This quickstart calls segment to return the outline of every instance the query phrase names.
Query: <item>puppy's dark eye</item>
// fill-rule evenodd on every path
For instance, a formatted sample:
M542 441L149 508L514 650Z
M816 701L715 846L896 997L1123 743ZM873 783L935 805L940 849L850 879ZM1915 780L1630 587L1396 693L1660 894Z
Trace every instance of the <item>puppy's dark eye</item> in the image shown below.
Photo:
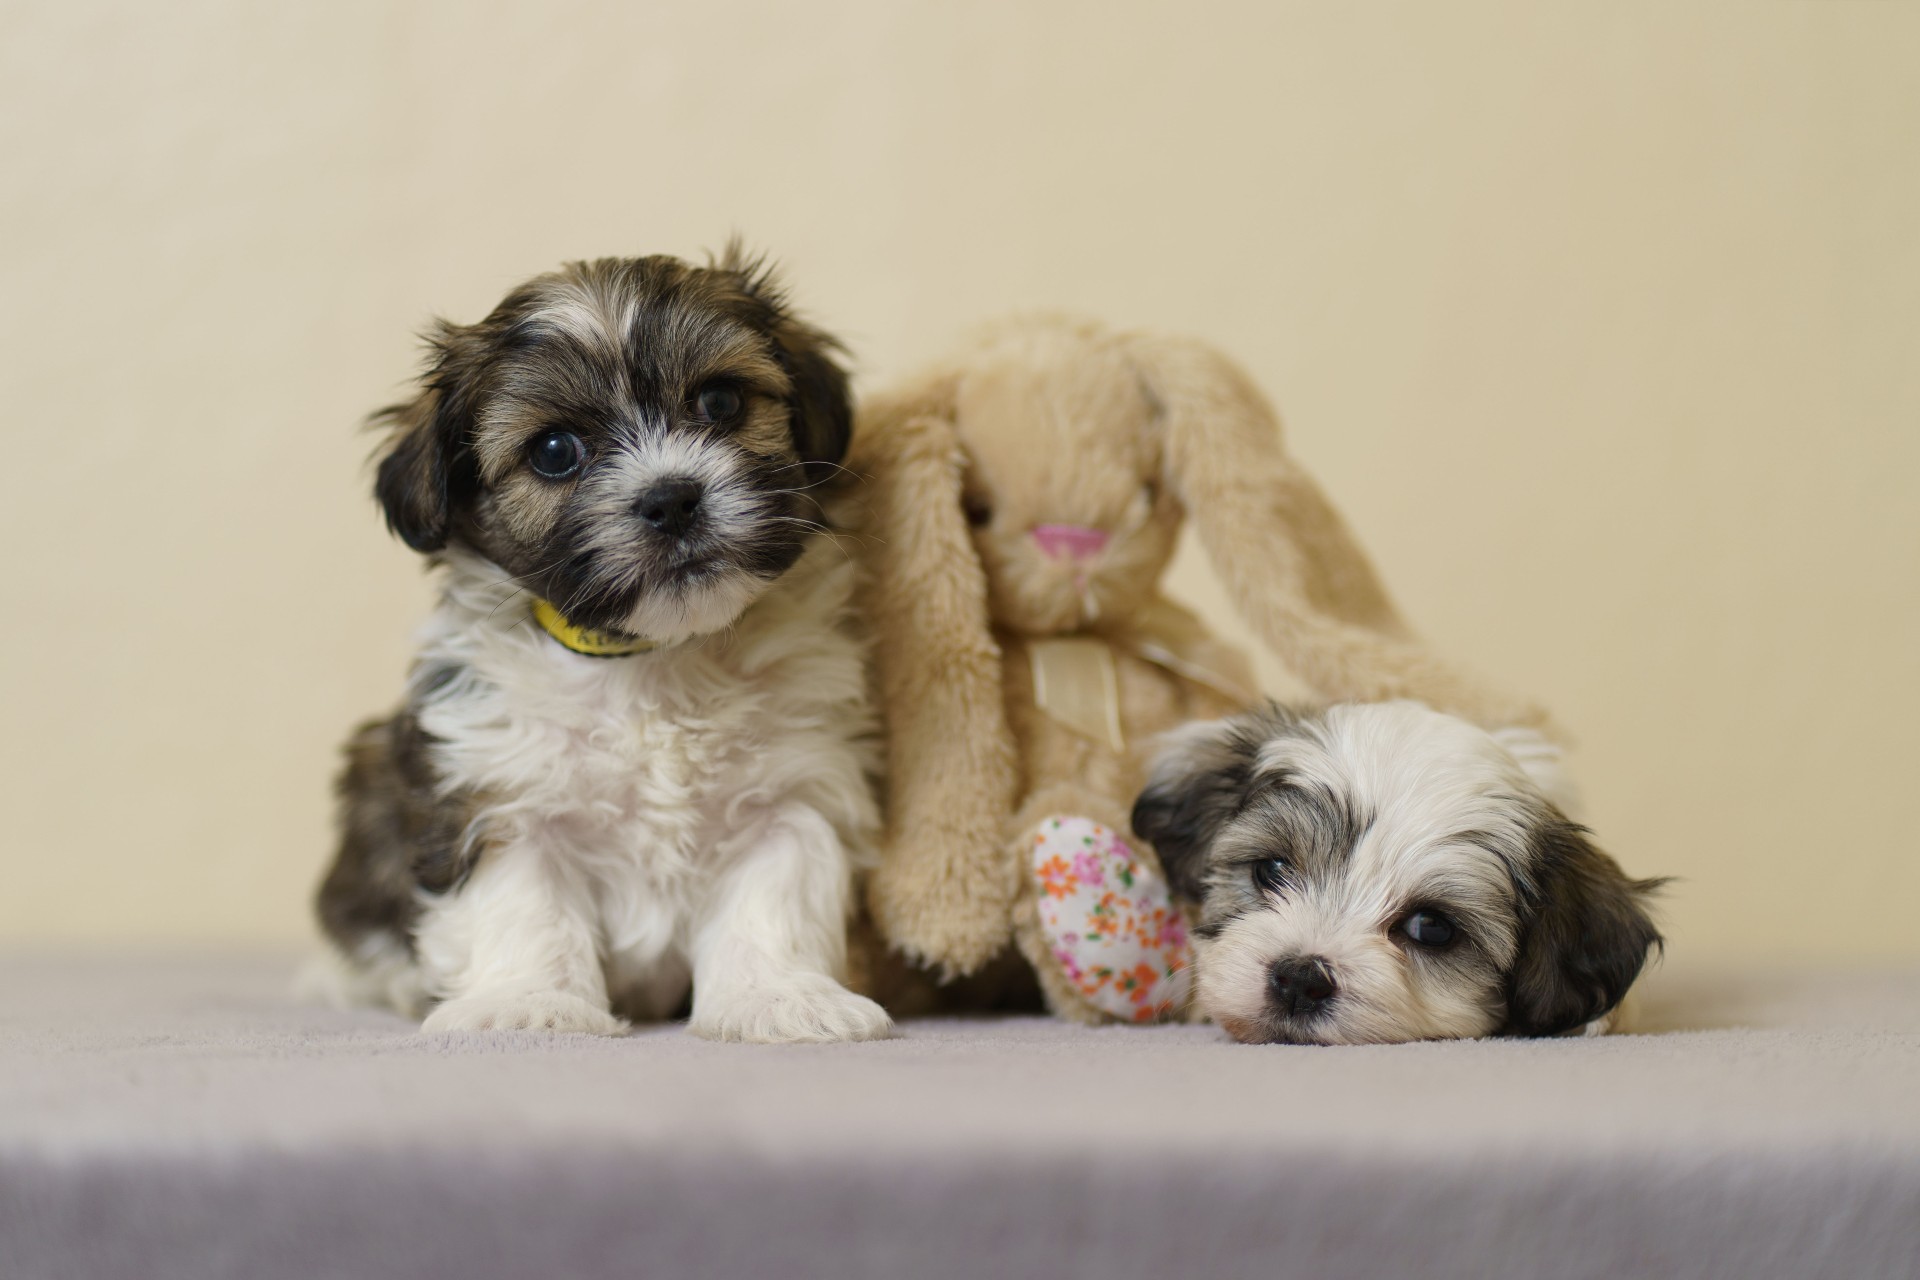
M1285 889L1291 864L1284 858L1271 858L1254 863L1252 873L1254 882L1262 891L1279 894Z
M1437 948L1449 945L1457 935L1457 928L1449 918L1436 911L1416 911L1403 920L1400 925L1402 932L1415 943L1428 947Z
M983 527L990 523L993 515L992 507L985 499L974 496L969 496L963 499L963 509L969 524L975 527Z
M722 424L729 422L740 413L743 402L740 392L734 387L723 384L714 384L701 389L696 398L695 409L700 418L709 423Z
M571 433L563 431L550 431L534 438L528 446L528 464L538 475L551 480L565 479L577 472L585 459L585 448L580 439Z

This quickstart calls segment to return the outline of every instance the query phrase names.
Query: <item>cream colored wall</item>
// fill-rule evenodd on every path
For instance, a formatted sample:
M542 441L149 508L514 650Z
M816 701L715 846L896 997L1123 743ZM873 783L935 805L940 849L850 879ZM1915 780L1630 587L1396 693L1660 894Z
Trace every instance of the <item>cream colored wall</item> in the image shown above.
M392 397L415 357L408 335L432 312L472 320L517 279L573 256L704 249L739 228L786 260L799 299L851 341L868 384L936 351L967 324L1015 306L1049 303L1210 336L1246 362L1282 405L1294 443L1353 518L1409 612L1444 649L1550 702L1578 735L1593 824L1633 871L1684 876L1671 901L1672 955L1915 953L1920 867L1910 820L1920 603L1920 5L1901 3L897 4L13 3L0 12L1 535L11 587L0 644L5 841L0 850L0 937L199 940L303 936L306 894L328 850L326 783L342 732L393 699L426 590L412 557L383 534L367 495L358 417ZM1221 611L1204 564L1182 557L1180 589Z

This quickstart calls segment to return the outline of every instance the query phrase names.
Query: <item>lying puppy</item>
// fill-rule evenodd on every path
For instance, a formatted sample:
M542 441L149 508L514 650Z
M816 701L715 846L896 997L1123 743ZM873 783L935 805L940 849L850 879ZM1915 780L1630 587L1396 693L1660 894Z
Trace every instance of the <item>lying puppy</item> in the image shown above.
M852 566L827 533L819 502L850 440L850 402L831 338L795 320L765 272L733 251L706 269L665 257L576 263L517 288L480 324L438 326L418 398L377 415L390 428L375 487L391 529L445 571L402 709L354 734L339 787L341 846L317 899L322 925L341 954L345 993L425 1014L425 1030L520 1029L617 1034L629 1018L666 1017L692 992L691 1030L723 1040L818 1041L880 1037L891 1027L881 1007L841 986L851 876L876 837L870 714L859 645L845 630Z
M1555 804L1552 754L1534 734L1494 735L1414 702L1338 705L1314 715L1270 707L1184 728L1171 735L1132 814L1135 832L1155 846L1176 895L1198 905L1194 960L1197 1009L1243 1042L1346 1044L1494 1035L1551 1036L1594 1025L1616 1008L1659 939L1645 902L1661 882L1630 880Z

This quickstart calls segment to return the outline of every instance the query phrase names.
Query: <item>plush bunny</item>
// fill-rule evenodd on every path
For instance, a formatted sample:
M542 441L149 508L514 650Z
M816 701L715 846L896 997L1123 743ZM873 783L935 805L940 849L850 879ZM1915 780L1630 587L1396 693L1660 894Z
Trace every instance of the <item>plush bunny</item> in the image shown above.
M1438 660L1410 634L1340 517L1281 445L1276 416L1242 371L1198 341L1113 331L1094 323L1044 315L1003 322L948 362L864 404L850 466L868 476L867 598L889 741L889 847L870 884L869 903L879 934L899 952L948 979L976 972L1014 941L1056 1013L1083 1021L1151 1021L1180 1011L1186 982L1184 929L1146 845L1132 841L1127 821L1155 736L1181 722L1239 711L1257 695L1247 662L1157 589L1184 516L1193 517L1204 547L1251 629L1314 691L1330 700L1414 698L1492 726L1541 723L1539 711L1477 685Z

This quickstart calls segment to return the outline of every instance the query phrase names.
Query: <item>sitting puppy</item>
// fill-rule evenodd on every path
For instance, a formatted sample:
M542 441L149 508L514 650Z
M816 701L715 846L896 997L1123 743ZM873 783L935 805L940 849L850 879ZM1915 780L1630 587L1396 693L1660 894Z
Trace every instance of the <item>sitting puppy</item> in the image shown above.
M840 985L852 875L876 838L872 730L860 645L845 630L853 568L828 534L821 503L850 439L849 393L830 338L795 319L764 271L734 251L705 269L666 257L574 263L516 289L480 324L437 327L419 397L376 416L390 428L375 486L391 529L445 571L402 709L357 731L339 787L341 846L317 899L322 926L341 953L344 993L425 1013L424 1030L521 1029L618 1034L628 1018L667 1017L691 994L691 1031L713 1039L781 1042L873 1039L891 1028L881 1007Z
M1660 939L1645 908L1659 881L1632 881L1553 803L1553 753L1532 733L1491 735L1462 720L1404 702L1337 705L1315 715L1270 707L1184 728L1170 735L1132 814L1133 829L1156 847L1176 896L1198 905L1194 959L1196 1008L1243 1042L1346 1044L1494 1035L1552 1036L1592 1025L1615 1009Z

